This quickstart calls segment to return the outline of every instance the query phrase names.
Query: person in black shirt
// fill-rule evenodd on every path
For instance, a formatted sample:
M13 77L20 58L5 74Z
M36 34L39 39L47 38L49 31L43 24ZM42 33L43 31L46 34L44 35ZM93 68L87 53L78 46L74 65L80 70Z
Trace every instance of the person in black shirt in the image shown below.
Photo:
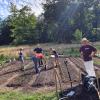
M85 38L83 38L81 42L82 42L82 46L80 48L80 50L79 50L83 59L86 71L90 77L91 76L97 77L96 76L93 64L93 59L92 59L95 55L97 51L96 48L89 44L89 41Z
M38 47L34 49L34 52L38 53L42 53L43 49L42 51L42 48L38 48Z
M36 48L34 50L35 53L42 53L43 51L41 47L40 48L40 44L38 44Z

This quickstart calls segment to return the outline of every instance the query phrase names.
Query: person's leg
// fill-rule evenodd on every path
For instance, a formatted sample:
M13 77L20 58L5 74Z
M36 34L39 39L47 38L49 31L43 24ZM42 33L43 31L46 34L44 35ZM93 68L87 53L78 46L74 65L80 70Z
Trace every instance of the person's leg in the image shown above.
M96 77L95 70L94 71L93 61L86 61L88 62L84 62L85 67L86 71L87 72L89 76L93 76Z
M55 57L54 62L54 66L57 67L59 66L59 63L58 58Z
M38 59L38 66L40 69L41 62L39 58Z
M55 59L56 63L56 67L57 66L61 65L59 63L59 58L57 58Z
M33 55L32 59L34 63L34 66L37 74L39 72L38 65L38 59L34 56Z
M39 60L38 58L39 67L42 67L43 66L43 62L41 57Z
M24 65L21 61L21 70L24 71Z
M21 65L21 70L24 71L24 58L25 57L21 56L19 58Z
M22 58L22 63L24 63L24 57L22 55L21 60Z

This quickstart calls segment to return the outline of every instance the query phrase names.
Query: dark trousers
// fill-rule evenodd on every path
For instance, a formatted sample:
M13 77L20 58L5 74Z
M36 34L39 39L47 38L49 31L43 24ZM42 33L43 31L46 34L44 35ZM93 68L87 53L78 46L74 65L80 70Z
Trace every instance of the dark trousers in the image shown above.
M24 70L24 56L19 56L19 60L21 64L21 70Z
M24 62L24 56L19 56L19 62L20 60L23 64Z

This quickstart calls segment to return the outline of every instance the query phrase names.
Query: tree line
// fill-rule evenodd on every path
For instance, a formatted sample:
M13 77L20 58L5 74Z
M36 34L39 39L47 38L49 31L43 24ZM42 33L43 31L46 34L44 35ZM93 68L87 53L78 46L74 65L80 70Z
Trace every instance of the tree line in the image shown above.
M38 17L36 17L32 11L31 7L30 7L27 5L22 6L19 10L16 5L13 3L10 4L10 15L6 18L4 19L0 18L0 45L7 44L24 44L43 43L51 42L58 43L66 43L79 42L82 37L86 37L92 41L99 41L100 39L100 1L98 0L46 0L46 1L43 5L44 12Z

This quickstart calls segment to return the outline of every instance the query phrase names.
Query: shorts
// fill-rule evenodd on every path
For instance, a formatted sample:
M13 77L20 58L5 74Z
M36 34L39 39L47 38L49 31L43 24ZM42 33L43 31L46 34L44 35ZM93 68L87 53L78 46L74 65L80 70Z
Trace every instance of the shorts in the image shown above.
M93 61L85 61L84 63L86 71L87 72L89 76L93 76L96 77L95 70L93 65Z

